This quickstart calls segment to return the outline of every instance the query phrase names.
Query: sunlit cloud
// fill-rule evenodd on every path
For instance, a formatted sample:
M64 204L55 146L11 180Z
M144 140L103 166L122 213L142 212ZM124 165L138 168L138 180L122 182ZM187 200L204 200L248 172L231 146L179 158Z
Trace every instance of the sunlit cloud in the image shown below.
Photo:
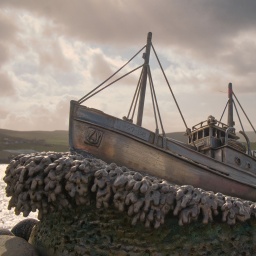
M145 6L144 2L132 0L128 1L110 0L112 1L88 0L62 1L0 0L0 7L0 100L1 128L26 130L41 129L47 130L68 129L69 101L73 99L78 100L111 75L129 60L146 42L147 31L153 31L153 43L164 68L170 84L189 126L206 118L210 113L219 117L226 102L226 89L229 82L233 82L235 92L239 93L252 121L256 122L253 103L256 95L256 72L255 68L256 30L255 1L249 1L245 4L238 0L230 1L212 0L208 1L198 0L194 1L162 0L157 1L149 0ZM109 114L121 117L127 114L141 71L137 71L116 84L112 85L83 104L103 110ZM156 60L151 51L152 63L151 68L162 115L165 120L166 132L184 130L184 125L178 113L177 108ZM147 88L147 99L145 105L145 119L142 124L154 131L154 121L149 91ZM123 75L143 63L142 53L110 81Z

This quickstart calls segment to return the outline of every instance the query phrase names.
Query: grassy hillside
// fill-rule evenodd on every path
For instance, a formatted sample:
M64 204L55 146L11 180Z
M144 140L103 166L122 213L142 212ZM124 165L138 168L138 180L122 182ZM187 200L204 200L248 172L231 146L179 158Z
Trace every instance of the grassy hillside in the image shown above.
M46 151L52 151L61 152L69 150L68 143L68 131L16 131L12 130L0 129L0 162L4 163L9 162L9 159L16 155L23 153L28 153Z

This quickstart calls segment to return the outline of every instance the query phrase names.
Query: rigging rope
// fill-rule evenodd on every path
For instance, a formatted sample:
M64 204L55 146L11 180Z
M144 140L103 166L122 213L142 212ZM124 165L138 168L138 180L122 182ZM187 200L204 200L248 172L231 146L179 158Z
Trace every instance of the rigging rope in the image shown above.
M150 66L148 69L148 75L151 89L152 89L154 101L155 101L157 111L159 120L161 127L163 136L165 136L165 132L163 126L161 115L160 113L158 104L156 96L154 87L152 78L151 73Z
M111 85L125 77L130 74L142 67L143 67L143 64L138 67L134 69L122 76L110 83L97 91L92 94L90 93L88 93L92 95L88 95L87 99L86 97L82 102L79 102L80 104L85 101L97 94ZM93 91L95 91L94 89Z
M235 92L232 92L239 105L247 119L255 133L256 135L256 131L248 117L244 110L239 101L234 93Z
M160 61L153 45L152 43L152 47L157 60L163 74L170 91L172 95L179 112L184 124L186 128L186 133L189 137L193 143L194 147L196 147L195 143L192 139L192 136L191 131L188 127L181 111L177 101L173 92L170 85L166 75L164 71Z
M135 103L132 115L131 119L133 120L134 116L138 101L139 93L139 92L141 89L141 84L140 84L138 93L137 94Z
M91 91L80 99L78 101L79 104L81 104L88 99L92 97L90 96L89 98L88 96L93 93L93 92L99 88L104 84L110 79L114 76L121 70L130 62L146 47L146 45L144 46L129 60L121 67L114 73L108 78L99 85L96 87ZM117 79L116 81L118 81ZM95 95L94 93L93 95Z
M159 59L154 47L152 43L152 47L155 55L157 59L159 65L165 78L167 84L169 88L174 100L179 112L181 116L185 126L188 131L188 127L186 123L182 113L180 109L176 99L170 85L165 73Z
M235 102L233 100L233 102L236 112L237 115L241 126L243 132L245 133L244 128L241 121L240 116L237 109Z
M154 114L156 128L157 132L159 130L158 126L158 122L156 114L156 109L154 99L152 85L150 81L150 86L151 97L152 103ZM148 79L150 80L150 78Z
M228 105L228 102L227 102L223 112L221 116L220 121L220 123L225 112ZM219 125L219 124L218 123L218 125Z
M142 71L139 78L136 89L134 94L133 99L131 103L131 105L129 111L127 115L127 119L129 119L129 117L132 107L134 103L135 97L136 97L135 107L137 104L137 99L138 99L137 95L139 94L141 83L141 81L143 70Z

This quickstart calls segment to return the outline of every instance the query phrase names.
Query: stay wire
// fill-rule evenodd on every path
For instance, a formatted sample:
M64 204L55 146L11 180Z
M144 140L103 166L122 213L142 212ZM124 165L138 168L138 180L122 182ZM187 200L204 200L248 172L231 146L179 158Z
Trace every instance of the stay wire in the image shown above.
M154 87L152 78L151 73L150 67L148 67L148 73L150 84L152 85L152 89L155 102L158 115L160 124L162 131L164 137L165 135L165 133L163 125L161 116L157 100Z
M223 112L222 114L219 122L221 122L222 119L228 105L228 102L227 102ZM218 125L219 125L219 124L218 123Z
M234 92L232 92L235 98L243 112L251 126L255 133L256 135L256 131L251 122L244 110L236 96Z
M165 73L159 59L154 47L152 43L152 47L155 55L157 59L159 65L165 78L167 84L172 95L176 105L181 116L183 121L186 128L187 130L188 128L188 127L182 113L175 97L170 85Z
M90 95L88 95L88 97L83 100L80 104L85 101L97 94L111 85L125 77L130 74L142 67L143 67L143 64L138 67L134 69L122 76L110 83L105 86L97 91Z
M162 65L160 61L153 45L152 43L152 48L157 59L159 65L163 74L170 91L172 95L179 112L184 124L186 128L186 133L191 139L192 142L193 141L193 144L196 148L196 146L193 140L192 140L192 137L191 132L187 125L182 113L179 106L174 94L172 90L168 80L164 71Z
M91 94L96 90L99 88L114 76L121 70L136 57L146 46L146 45L144 46L129 60L121 67L114 73L108 78L99 85L80 99L78 101L79 104L81 104L85 101L91 97L87 97ZM95 95L94 93L93 95Z
M152 88L153 86L151 80L152 79L150 75L149 77L150 89L152 102L154 114L155 122L156 126L156 130L158 130L158 122L156 114L155 100L153 94L153 88ZM149 71L150 73L150 70Z
M143 70L142 71L140 75L139 80L137 84L137 86L133 97L129 111L127 115L128 120L129 118L129 116L131 112L134 102L135 98L138 99L137 94L139 94L141 81ZM135 103L135 107L137 105L136 101Z
M241 126L243 132L245 133L243 125L241 121L240 116L237 109L235 102L233 100L233 102L236 112L237 115Z
M139 93L141 89L142 84L140 82L139 88L139 92L137 94L134 107L133 110L133 112L131 117L132 121L134 118L136 107L137 107L138 99L140 93Z

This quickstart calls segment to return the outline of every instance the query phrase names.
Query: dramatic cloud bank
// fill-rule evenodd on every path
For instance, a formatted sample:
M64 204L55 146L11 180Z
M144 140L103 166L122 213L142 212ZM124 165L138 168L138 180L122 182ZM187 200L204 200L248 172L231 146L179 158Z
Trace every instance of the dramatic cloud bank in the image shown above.
M208 0L183 1L175 0L124 1L116 0L103 1L97 0L54 0L37 1L31 0L0 0L0 128L24 130L45 130L68 129L69 101L73 99L77 100L103 81L121 66L145 44L147 32L153 31L153 43L158 53L173 90L189 127L213 114L216 118L220 117L227 101L226 94L228 82L232 82L236 93L252 122L256 124L255 108L256 82L256 14L256 2L252 0L244 2L236 0ZM128 112L139 74L137 72L124 79L123 85L119 83L85 103L108 113L122 117ZM185 130L171 95L164 86L164 80L154 58L153 57L152 70L160 106L167 132ZM150 101L146 101L145 118L144 124L147 128L154 129L153 113ZM125 70L133 69L143 61L140 55L134 62L129 64Z

